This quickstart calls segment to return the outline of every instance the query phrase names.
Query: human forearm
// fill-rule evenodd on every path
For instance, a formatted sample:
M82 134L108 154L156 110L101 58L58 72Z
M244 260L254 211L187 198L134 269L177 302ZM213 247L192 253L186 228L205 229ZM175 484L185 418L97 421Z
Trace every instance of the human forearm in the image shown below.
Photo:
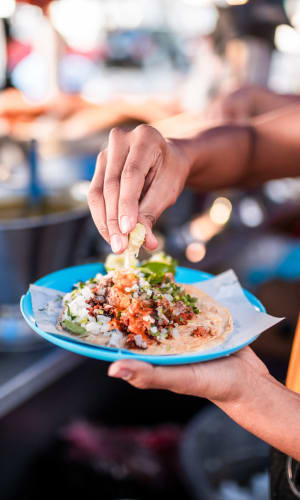
M138 361L126 359L114 363L109 370L110 376L122 378L134 386L142 389L151 388L167 389L174 392L207 398L219 407L240 425L246 429L280 450L300 461L300 396L290 391L270 376L267 368L250 348L246 348L227 358L190 365L164 367L154 366Z
M224 125L200 131L189 138L181 139L173 139L184 152L190 165L190 172L187 182L191 187L203 191L231 186L251 186L272 179L288 176L296 176L300 174L299 162L300 156L300 105L287 108L283 111L277 111L253 121L250 126L240 125Z
M190 166L189 175L187 179L187 185L200 191L204 191L237 185L243 183L249 167L249 161L252 146L249 127L230 125L224 125L202 131L191 138L183 139L175 139L175 142L184 153Z
M219 407L241 426L261 438L274 447L300 461L300 395L288 390L269 375L258 375L253 378L253 372L250 380L244 381L244 393L235 403L223 401L219 402L215 402Z

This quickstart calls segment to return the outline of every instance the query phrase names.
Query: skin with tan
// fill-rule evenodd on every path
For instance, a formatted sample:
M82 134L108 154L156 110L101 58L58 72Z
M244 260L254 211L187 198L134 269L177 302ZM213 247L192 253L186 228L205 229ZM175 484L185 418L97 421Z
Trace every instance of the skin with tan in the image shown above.
M157 129L145 125L137 128L132 132L124 132L114 129L111 133L107 150L100 153L89 194L89 204L94 221L102 236L112 245L113 251L120 253L127 247L128 235L138 220L146 225L147 231L145 246L152 250L156 248L156 239L152 232L152 224L168 206L175 202L186 183L199 192L230 186L253 186L269 179L300 175L300 105L293 103L288 106L256 118L249 125L227 124L201 130L184 139L165 139ZM169 367L155 367L146 363L130 360L118 361L110 366L108 375L124 379L137 388L157 388L206 398L213 402L243 427L294 458L300 460L300 395L290 391L270 376L267 369L249 347L225 359L190 365Z
M300 96L293 94L279 94L274 92L269 89L260 86L250 85L245 85L224 96L219 96L211 102L205 111L205 115L208 120L217 120L237 122L243 123L256 116L267 113L274 110L283 108L292 103L300 103Z

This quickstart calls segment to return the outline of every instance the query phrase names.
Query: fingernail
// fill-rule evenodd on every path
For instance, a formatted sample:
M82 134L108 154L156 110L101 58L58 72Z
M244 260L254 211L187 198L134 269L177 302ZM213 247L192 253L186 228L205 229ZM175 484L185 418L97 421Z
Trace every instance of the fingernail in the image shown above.
M153 245L158 245L158 241L155 235L152 233L151 236L151 241Z
M114 253L120 252L122 248L122 241L119 235L113 235L111 238L111 246Z
M150 249L155 249L157 247L158 243L157 239L153 233L151 232L148 236L147 241L148 245L152 248Z
M120 222L120 228L123 234L127 234L129 232L131 228L131 224L130 219L128 216L122 216Z
M125 380L130 380L132 377L133 373L130 371L125 369L121 369L121 370L114 371L112 370L110 371L109 376L116 378L119 378Z

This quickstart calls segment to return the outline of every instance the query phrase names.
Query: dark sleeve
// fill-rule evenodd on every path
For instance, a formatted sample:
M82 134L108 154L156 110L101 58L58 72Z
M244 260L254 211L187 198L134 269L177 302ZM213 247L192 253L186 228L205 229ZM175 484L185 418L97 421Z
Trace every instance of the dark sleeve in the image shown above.
M276 449L272 449L271 456L270 478L271 496L271 500L294 500L300 497L300 464L294 461L293 460L291 464L293 477L293 482L294 486L299 492L299 496L296 495L292 490L288 480L287 467L287 462L289 457Z

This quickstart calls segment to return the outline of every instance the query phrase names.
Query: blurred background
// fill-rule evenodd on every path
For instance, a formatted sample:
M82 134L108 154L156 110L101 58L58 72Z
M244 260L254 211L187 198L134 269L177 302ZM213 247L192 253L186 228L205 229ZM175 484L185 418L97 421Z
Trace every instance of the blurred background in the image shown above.
M86 195L98 152L106 147L109 131L114 125L130 129L142 123L152 124L167 135L180 137L195 128L226 120L228 104L243 102L250 118L300 98L300 2L294 0L43 0L30 1L0 0L0 427L0 500L34 500L43 495L45 500L58 494L88 500L96 494L103 500L166 498L216 500L268 499L268 447L238 427L205 401L157 391L141 392L106 376L107 364L85 359L53 347L28 329L19 312L19 300L30 282L52 271L75 264L104 260L110 249L95 231L87 206ZM175 205L165 212L155 227L160 247L177 258L180 264L214 273L233 268L244 285L259 297L270 313L287 319L262 336L253 346L275 377L284 382L300 299L300 179L285 179L265 183L258 189L224 191L200 195L185 189Z

